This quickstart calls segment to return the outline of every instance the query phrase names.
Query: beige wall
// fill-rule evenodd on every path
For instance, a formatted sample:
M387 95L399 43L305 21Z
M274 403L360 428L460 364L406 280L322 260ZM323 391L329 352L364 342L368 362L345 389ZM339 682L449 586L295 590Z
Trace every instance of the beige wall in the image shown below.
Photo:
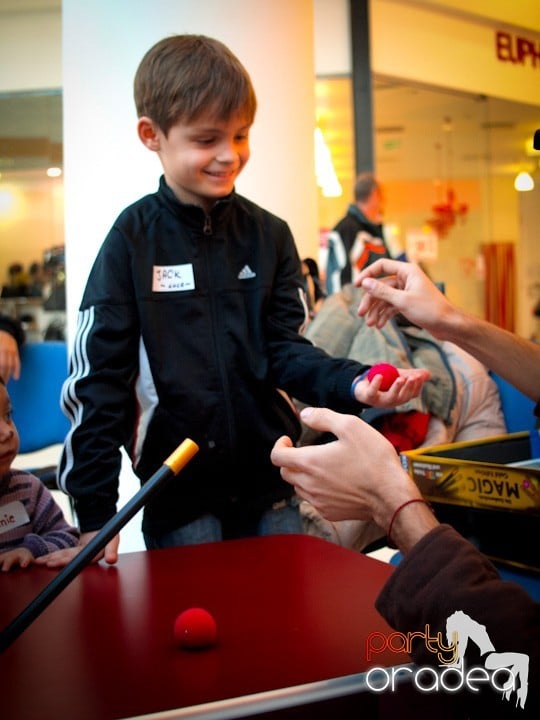
M16 12L2 13L0 24L0 92L60 88L62 84L61 51L61 10L60 3L56 3L59 7L37 12Z
M453 12L457 15L462 14L469 17L476 16L480 21L491 20L540 32L540 13L538 0L517 0L513 1L505 0L415 0L415 4L424 8L449 14ZM379 3L387 0L374 0Z
M495 49L495 30L508 31L523 36L526 32L512 29L495 19L492 25L474 14L460 15L450 15L397 0L371 0L371 24L373 36L372 51L372 67L374 72L403 78L437 86L452 88L471 93L479 93L525 103L531 103L538 99L538 69L530 62L522 64L498 61ZM540 20L537 24L537 31L527 30L526 38L540 45ZM422 3L427 6L443 3ZM506 3L518 7L520 3ZM476 4L472 1L469 6L474 8Z

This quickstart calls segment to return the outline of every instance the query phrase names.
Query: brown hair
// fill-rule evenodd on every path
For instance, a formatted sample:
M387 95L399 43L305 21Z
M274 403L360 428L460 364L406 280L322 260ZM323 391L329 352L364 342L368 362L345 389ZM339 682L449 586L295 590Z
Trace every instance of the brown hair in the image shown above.
M370 196L375 189L380 189L377 181L373 174L368 172L364 172L357 176L354 189L355 199L358 202L365 202Z
M237 112L245 113L248 123L253 123L257 104L256 97L249 74L234 54L220 41L206 36L187 34L167 37L155 44L144 56L137 70L134 81L134 96L138 117L147 116L153 120L166 136L172 125L178 122L193 122L203 113L210 113L218 120L227 120Z

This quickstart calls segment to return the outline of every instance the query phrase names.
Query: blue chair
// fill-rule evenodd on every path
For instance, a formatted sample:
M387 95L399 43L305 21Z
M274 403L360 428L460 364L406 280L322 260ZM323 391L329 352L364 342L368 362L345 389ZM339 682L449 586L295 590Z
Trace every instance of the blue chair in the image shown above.
M502 579L516 583L522 586L535 601L540 602L540 575L535 571L500 563L493 562L498 571ZM394 555L389 559L389 563L394 566L397 566L403 558L402 552L396 551Z
M51 340L42 342L26 342L21 349L21 372L19 380L10 379L7 386L13 410L13 418L19 434L20 442L19 454L14 464L18 468L26 470L37 476L52 493L68 521L74 522L73 506L70 498L57 488L56 479L57 462L60 452L55 446L63 444L70 425L61 408L60 402L61 390L68 373L68 362L67 347L64 341Z
M67 348L65 341L47 341L43 342L26 342L21 349L21 375L19 380L10 379L7 386L13 409L13 416L20 438L20 454L37 451L58 443L62 443L69 429L69 421L61 409L60 400L61 389L68 372Z
M495 373L491 372L490 374L498 388L501 401L501 405L507 428L508 433L513 433L523 431L530 431L537 428L537 419L534 414L535 402L526 396L505 380Z

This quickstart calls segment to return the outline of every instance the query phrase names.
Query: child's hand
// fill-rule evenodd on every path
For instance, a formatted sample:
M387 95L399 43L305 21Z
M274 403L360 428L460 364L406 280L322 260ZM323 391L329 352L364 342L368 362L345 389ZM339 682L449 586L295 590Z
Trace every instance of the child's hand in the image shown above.
M9 550L0 554L0 570L3 572L7 572L14 568L20 567L21 568L25 568L34 562L34 557L28 548L21 547Z
M387 391L380 391L382 379L381 375L377 376L370 382L366 377L357 383L354 390L355 399L359 402L375 407L395 407L405 403L420 394L424 383L430 378L430 372L425 369L398 369L399 375Z
M93 532L81 533L79 545L71 548L65 548L40 557L35 560L35 563L50 568L61 568L66 566L83 548L87 544L97 535L97 531ZM96 563L103 558L107 564L116 564L118 557L118 551L120 536L116 535L109 542L102 551L97 554L92 560L92 563Z

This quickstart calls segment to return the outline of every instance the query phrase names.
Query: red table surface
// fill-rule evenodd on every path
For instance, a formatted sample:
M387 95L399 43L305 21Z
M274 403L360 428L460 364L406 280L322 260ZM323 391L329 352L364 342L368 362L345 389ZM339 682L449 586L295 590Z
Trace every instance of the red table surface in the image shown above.
M373 607L376 596L394 568L384 563L311 536L282 535L120 555L116 566L101 564L86 567L23 633L0 655L1 717L16 720L41 719L108 720L152 713L360 673L375 665L386 667L410 662L408 655L386 651L366 662L366 641L369 634L377 631L387 636L393 632ZM37 567L0 574L0 627L5 627L51 580L55 572ZM173 623L180 611L198 605L213 613L218 629L218 643L208 650L188 651L174 646Z

